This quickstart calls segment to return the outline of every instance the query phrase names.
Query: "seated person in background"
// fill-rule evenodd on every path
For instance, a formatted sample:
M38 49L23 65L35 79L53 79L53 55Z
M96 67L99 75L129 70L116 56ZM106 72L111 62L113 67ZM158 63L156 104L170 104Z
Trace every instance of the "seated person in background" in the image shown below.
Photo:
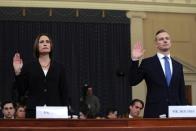
M93 94L93 90L92 86L90 86L86 84L85 84L83 88L83 95L81 99L80 100L80 109L83 114L88 118L96 118L96 117L100 110L100 105L99 98Z
M133 99L129 107L129 116L127 117L132 118L139 118L140 113L141 111L144 107L144 102L142 100L138 99Z
M15 114L15 110L16 104L14 102L10 101L4 101L1 105L1 107L3 115L3 119L14 119L15 117L14 118Z
M26 118L26 106L21 104L18 104L16 108L15 118L18 119L22 119Z
M118 114L117 110L113 108L109 108L106 113L106 118L109 119L114 119L118 118Z

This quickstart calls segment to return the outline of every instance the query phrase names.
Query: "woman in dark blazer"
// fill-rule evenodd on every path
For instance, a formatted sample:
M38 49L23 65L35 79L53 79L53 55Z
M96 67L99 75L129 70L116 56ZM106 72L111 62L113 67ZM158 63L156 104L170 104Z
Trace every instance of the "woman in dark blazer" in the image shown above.
M18 91L20 97L26 95L27 95L26 106L27 104L27 117L35 117L35 107L38 106L65 106L67 103L67 88L65 74L65 70L63 66L54 60L52 58L53 44L51 38L46 34L39 34L36 39L33 47L36 58L36 60L31 62L32 63L24 64L23 66L23 61L19 53L16 53L13 58L13 65L15 73L15 81L14 85L15 87Z

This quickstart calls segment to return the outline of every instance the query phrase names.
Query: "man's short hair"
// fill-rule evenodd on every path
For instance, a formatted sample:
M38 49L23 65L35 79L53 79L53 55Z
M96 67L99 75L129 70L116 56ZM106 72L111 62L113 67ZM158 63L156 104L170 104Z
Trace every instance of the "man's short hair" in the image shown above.
M155 35L156 36L161 33L166 32L168 32L164 29L161 29L157 31Z
M161 29L157 31L155 35L155 42L157 40L156 37L158 34L165 32L168 32L164 29Z
M107 116L110 112L114 113L117 113L117 110L113 107L109 107L108 109L107 107L106 114Z
M3 101L1 104L1 109L3 110L5 105L9 103L12 103L13 107L16 108L16 105L13 101L9 100L5 100L7 101Z
M142 100L138 99L133 99L130 104L131 106L135 105L136 102L138 102L142 104L142 110L144 106L144 102Z

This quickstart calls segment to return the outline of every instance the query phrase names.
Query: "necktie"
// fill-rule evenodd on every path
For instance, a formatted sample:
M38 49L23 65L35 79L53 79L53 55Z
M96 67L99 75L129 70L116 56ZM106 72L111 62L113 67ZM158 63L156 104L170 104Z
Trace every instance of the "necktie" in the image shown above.
M165 57L162 58L164 58L165 66L165 74L168 86L170 85L171 75L171 71L169 62L168 58L169 59L166 55Z

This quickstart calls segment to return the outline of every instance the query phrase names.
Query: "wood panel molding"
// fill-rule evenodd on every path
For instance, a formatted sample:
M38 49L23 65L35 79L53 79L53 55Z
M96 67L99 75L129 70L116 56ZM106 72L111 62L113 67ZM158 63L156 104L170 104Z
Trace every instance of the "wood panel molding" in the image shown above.
M196 13L196 1L194 0L106 0L108 1L102 0L0 0L0 7L27 7L48 8L65 8L92 9L113 10L118 10L135 11L139 11L158 12L165 12L186 13Z

